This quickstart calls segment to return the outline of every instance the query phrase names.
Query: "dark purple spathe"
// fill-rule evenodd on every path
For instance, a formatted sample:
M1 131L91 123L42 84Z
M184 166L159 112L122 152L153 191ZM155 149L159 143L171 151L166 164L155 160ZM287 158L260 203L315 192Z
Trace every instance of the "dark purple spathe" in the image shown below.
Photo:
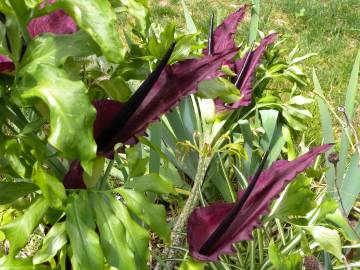
M226 204L228 203L216 203L208 207L195 209L188 220L187 234L190 252L191 256L200 261L217 261L222 254L233 253L232 244L244 240L252 240L252 230L256 227L260 227L261 222L260 217L268 212L269 205L273 199L279 196L280 192L284 189L286 185L300 173L312 165L318 155L324 153L332 147L331 143L322 146L311 149L309 152L292 161L280 160L273 163L271 167L261 173L255 188L242 208L226 231L217 240L210 254L204 255L199 252L205 242L216 229L235 205L236 203ZM243 191L238 192L238 200L242 197Z

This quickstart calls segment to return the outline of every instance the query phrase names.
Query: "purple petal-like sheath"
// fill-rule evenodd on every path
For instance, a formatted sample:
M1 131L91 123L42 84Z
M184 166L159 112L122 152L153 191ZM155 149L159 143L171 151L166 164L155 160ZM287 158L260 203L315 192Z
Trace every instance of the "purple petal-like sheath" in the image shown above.
M221 53L196 59L188 59L166 67L162 72L154 85L126 122L121 124L121 128L117 130L110 136L112 138L102 148L98 154L111 158L115 144L120 143L131 145L136 143L136 136L144 133L148 125L152 122L158 120L161 115L165 113L178 104L181 99L193 93L197 90L197 86L201 81L210 80L217 76L218 72L223 62L231 60L236 54L238 49L234 48ZM107 129L109 124L113 125L112 121L119 113L123 113L123 109L126 108L126 103L122 103L108 100L99 100L94 102L94 105L97 110L97 114L94 126L94 137L97 142L101 140L100 135L103 130ZM81 175L76 177L77 168L74 164L64 179L71 179L77 182L70 185L64 185L68 188L81 188L83 185Z
M197 86L201 81L208 80L215 78L223 62L231 59L237 54L237 48L233 48L220 54L215 54L211 56L203 56L202 58L186 60L167 67L163 71L154 86L128 120L117 133L113 135L113 140L109 141L105 149L112 150L115 144L120 142L126 144L133 144L135 136L143 133L149 124L154 121L158 120L161 115L165 113L178 104L181 99L193 93L197 90ZM104 118L100 114L98 118Z
M243 5L235 12L229 15L222 23L222 24L217 27L213 35L208 36L212 36L213 40L211 41L212 45L213 53L219 53L225 50L231 49L236 47L234 40L234 36L237 30L238 24L243 20L246 10L247 6ZM208 55L208 48L203 50L204 55Z
M260 63L262 57L267 47L275 41L277 37L277 34L273 33L264 38L261 42L257 49L256 49L250 53L250 57L247 53L243 58L236 61L233 68L235 73L238 74L241 72L241 76L239 79L237 86L240 90L241 98L237 101L229 105L225 105L219 98L216 102L216 107L217 111L222 111L232 109L236 109L247 106L251 103L253 90L252 87L256 69ZM248 57L249 60L246 64L246 59ZM244 63L246 65L244 68Z
M8 57L4 55L0 55L0 73L6 72L13 71L15 67L13 61Z
M30 38L33 38L40 34L45 33L52 33L60 35L67 34L71 34L77 31L77 26L74 20L62 10L57 10L52 13L36 18L32 19L29 23L27 27L29 34Z
M292 161L280 160L273 163L270 168L262 172L254 189L240 211L227 229L218 239L209 254L201 254L200 250L206 241L221 223L236 204L236 203L226 204L228 203L216 203L208 207L195 209L188 220L187 231L187 235L191 257L201 261L217 261L222 254L233 253L232 244L244 240L252 240L252 230L256 227L261 227L260 217L268 212L269 205L274 198L278 197L280 193L291 180L298 174L302 172L313 164L318 155L324 153L332 147L331 143L312 149L307 153ZM238 200L242 197L243 191L238 192Z

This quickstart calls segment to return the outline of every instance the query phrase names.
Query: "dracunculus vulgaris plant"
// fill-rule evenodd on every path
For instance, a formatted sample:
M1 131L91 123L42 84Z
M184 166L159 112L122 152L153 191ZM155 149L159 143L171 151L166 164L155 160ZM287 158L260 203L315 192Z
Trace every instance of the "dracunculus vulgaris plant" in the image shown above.
M250 105L252 101L253 86L253 82L256 70L266 49L270 44L274 43L277 37L277 33L273 33L261 40L259 46L253 51L254 44L251 44L249 51L241 58L237 60L225 63L230 67L237 76L233 80L233 82L240 91L240 99L231 104L226 104L219 98L215 100L216 108L218 112L236 109ZM231 14L213 31L214 14L211 19L208 44L207 48L203 50L203 54L211 54L216 53L222 50L236 47L234 36L237 30L238 25L244 18L246 12L247 6L245 4L235 12Z
M144 82L128 102L124 103L108 100L97 100L92 103L98 111L94 125L94 136L98 146L98 155L112 158L114 146L118 143L126 145L136 144L136 136L143 135L148 125L173 107L183 98L196 92L198 84L203 81L213 79L223 75L219 70L222 65L229 65L238 75L234 83L240 90L241 96L240 100L227 106L221 100L216 100L218 110L235 109L251 104L252 94L252 82L256 69L267 46L275 41L277 34L272 34L263 39L258 47L254 51L250 51L240 60L233 60L238 51L234 38L238 24L242 21L247 7L244 5L224 20L222 24L217 27L215 31L210 30L208 48L203 50L204 56L196 59L188 59L172 65L166 64L170 57L175 45L170 48L155 70ZM86 188L82 177L83 171L79 161L73 161L68 172L64 179L65 187L70 188ZM213 28L213 17L209 28Z
M195 59L190 59L171 65L166 65L176 44L173 44L156 68L149 76L130 99L125 103L108 100L100 100L94 101L94 105L97 110L97 116L94 125L94 136L98 146L98 153L99 155L111 158L113 153L114 146L118 143L129 145L136 143L136 136L143 134L150 123L158 119L164 113L168 111L178 103L180 99L195 92L198 82L216 77L219 69L224 61L229 61L237 54L237 48L233 48L227 49L219 53ZM65 176L64 183L67 188L85 188L82 178L83 171L78 161L74 161L71 166L69 173Z
M234 252L232 245L238 242L252 239L252 230L257 227L261 227L261 222L260 217L268 212L271 201L280 195L280 193L297 175L313 165L317 156L328 151L332 146L330 143L322 146L314 148L296 159L291 161L283 160L275 161L268 169L263 170L268 154L266 153L254 176L249 178L249 186L244 191L239 191L236 203L215 203L207 207L194 209L188 221L187 228L187 237L191 256L196 259L202 261L217 261L221 255L232 253Z

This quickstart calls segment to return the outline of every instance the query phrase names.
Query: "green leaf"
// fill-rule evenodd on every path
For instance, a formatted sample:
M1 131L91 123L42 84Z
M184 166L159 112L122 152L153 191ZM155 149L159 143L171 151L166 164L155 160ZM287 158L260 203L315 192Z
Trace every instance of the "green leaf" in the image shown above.
M166 179L162 178L159 174L155 173L151 173L146 175L135 177L126 182L124 187L127 188L131 188L137 191L143 192L148 191L150 191L158 193L168 194L169 193L176 194L175 188L174 187L172 183Z
M344 218L340 210L338 209L332 214L328 214L326 217L326 221L329 221L331 225L332 224L336 225L340 230L347 240L353 241L355 242L359 240L358 236L354 233L354 229L350 227L348 220Z
M9 257L10 256L3 256L0 260L0 270L46 270L50 270L50 268L46 266L34 266L32 262L31 258L22 259Z
M317 195L311 191L311 181L310 179L300 175L297 179L290 184L286 190L285 194L283 196L279 205L276 209L274 215L279 218L291 216L304 216L311 210L316 207L315 199Z
M141 151L136 147L130 147L125 150L126 152L126 156L130 173L129 177L134 177L139 176L145 174L147 167L148 162L148 158L141 158Z
M25 0L25 2L26 6L30 8L34 8L39 5L42 1L43 0Z
M186 23L186 26L188 33L193 34L197 33L197 29L189 11L186 5L184 0L181 0L181 3L184 11L184 15Z
M296 253L285 255L281 254L280 250L278 249L273 240L271 240L271 241L268 248L268 254L271 262L276 270L288 270L301 269L301 263L302 259L300 254Z
M43 241L41 249L34 255L33 260L33 264L40 264L44 263L48 261L56 255L58 251L60 251L65 244L67 243L66 226L65 222L61 222L63 223L58 223L53 226L44 238Z
M289 104L302 105L304 105L309 104L313 102L313 99L304 97L305 96L298 95L293 97L289 100Z
M132 0L121 0L122 4L126 6L127 10L127 12L135 18L136 22L136 28L144 37L148 29L150 24L149 16L149 12L148 9L146 5L140 1Z
M66 228L69 237L73 255L71 261L74 270L81 270L104 269L104 258L98 235L95 231L96 226L93 217L87 192L84 191L79 193L79 195L74 195L68 206L66 213L67 217L66 222Z
M216 79L202 81L198 86L198 90L197 95L202 98L213 99L217 98L218 97L224 101L226 103L233 103L241 98L239 89L237 89L235 85L229 81L223 78L214 78Z
M30 193L35 192L39 188L35 185L30 183L24 182L0 182L0 205L2 205L10 203Z
M87 32L100 47L103 53L108 60L115 63L119 63L123 60L125 53L125 49L120 39L120 35L116 25L118 25L115 13L108 0L90 0L86 1L80 0L58 0L56 4L60 7L75 20L78 26Z
M94 209L97 226L100 232L100 242L107 261L110 265L119 269L137 270L134 255L127 242L125 229L124 226L113 211L110 204L115 203L121 203L111 199L111 197L98 193L90 193L90 198Z
M260 0L253 0L253 5L251 11L250 32L249 30L249 44L250 44L255 41L258 33L259 20L260 14Z
M341 261L342 259L342 253L341 251L342 247L340 237L337 231L321 226L312 226L307 228L308 230L312 235L314 239L320 246L322 248L326 251L332 254L336 257Z
M15 173L22 178L26 178L29 172L29 167L25 161L22 157L22 153L21 148L19 145L18 141L14 139L7 140L7 138L3 136L0 135L1 140L0 145L0 151L1 151L0 155L3 155L3 157L7 162Z
M166 214L165 210L163 206L157 205L150 203L144 195L138 192L121 188L117 189L117 190L123 198L128 208L149 226L155 232L164 240L169 240L170 233L170 229L166 221Z
M10 223L0 228L0 229L6 236L10 243L10 247L9 254L14 257L20 249L27 243L29 237L39 223L49 207L47 201L42 197L41 197L33 203L25 212L23 215L18 217Z
M354 204L359 196L360 190L360 181L357 181L358 178L360 174L360 168L358 164L359 160L359 156L358 153L354 153L351 158L349 167L341 186L340 190L340 194L345 213L344 212L345 216L348 216Z
M117 201L112 197L108 196L109 204L113 211L121 221L124 226L126 235L126 239L129 246L134 253L137 267L137 269L150 269L147 265L149 254L148 244L149 242L149 234L147 230L139 225L131 216L128 211L124 204Z
M360 50L359 50L353 67L346 94L345 108L350 122L355 111L354 109L357 93L358 95L358 84L360 65ZM349 141L344 131L341 137L341 144L340 142L341 147L339 155L340 160L338 166L338 170L337 175L338 179L342 179L344 174L347 163L347 158L349 145Z
M98 84L106 93L111 99L116 100L121 102L125 102L129 99L132 94L131 90L130 89L125 80L120 76L115 76L117 77L112 78L109 80L100 81Z
M32 177L33 181L41 190L43 195L48 202L50 207L57 208L61 208L63 205L63 203L67 198L64 186L56 177L47 173L43 170L39 164L35 163Z
M203 270L205 267L205 263L195 261L190 258L188 258L188 259L182 262L179 270Z
M316 97L320 112L320 118L322 130L322 135L325 143L334 143L334 138L331 117L328 107L324 100L319 97ZM335 167L330 164L328 160L328 155L331 153L325 153L326 164L327 168L329 168L326 174L327 189L330 191L335 190ZM315 69L313 69L313 80L315 89L318 93L322 95L324 94L319 81L316 74Z
M92 129L96 114L96 110L91 104L86 92L84 84L80 81L71 81L63 70L55 68L49 65L39 65L31 77L33 84L28 86L27 90L22 95L25 99L37 97L41 98L48 105L50 112L50 119L51 131L48 140L54 147L61 151L66 158L73 159L79 159L86 172L91 175L91 171L92 163L96 156L96 144L93 135Z
M19 75L24 75L25 72L30 73L37 69L38 65L43 63L55 66L59 66L65 63L66 59L70 56L83 57L95 54L99 54L99 48L97 45L85 31L79 31L71 35L63 35L45 34L37 37L30 42L19 68Z

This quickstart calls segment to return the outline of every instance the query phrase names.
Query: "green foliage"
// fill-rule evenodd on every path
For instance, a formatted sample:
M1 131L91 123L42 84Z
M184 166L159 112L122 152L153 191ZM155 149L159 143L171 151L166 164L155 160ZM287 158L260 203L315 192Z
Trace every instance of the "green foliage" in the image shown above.
M147 130L134 146L120 145L112 160L98 156L93 130L96 113L92 104L93 100L106 99L126 102L142 82L156 66L172 42L176 41L175 49L170 59L170 64L200 55L205 45L203 38L207 33L194 15L192 3L181 1L186 29L180 29L177 22L157 24L145 0L104 1L100 0L82 1L60 0L39 10L39 0L8 1L0 2L0 11L6 15L6 24L0 23L0 53L14 60L15 70L0 75L0 174L0 269L66 269L69 260L73 269L150 269L156 259L161 262L164 256L160 253L172 244L171 234L183 235L183 231L171 231L173 224L181 219L181 213L189 200L193 207L199 202L203 206L221 200L232 203L236 198L236 192L246 187L250 176L254 174L264 151L271 149L267 167L277 159L294 159L300 153L305 151L309 143L301 138L313 119L309 107L313 101L306 93L309 82L302 66L305 60L315 55L310 53L300 56L298 47L289 52L287 42L281 39L267 50L253 81L253 103L248 107L220 114L216 113L214 99L219 98L226 103L232 103L240 98L240 92L231 81L235 75L228 66L221 67L224 76L201 83L197 93L186 98ZM180 269L268 269L272 264L275 269L300 269L302 257L298 251L300 247L308 254L326 250L325 262L337 266L342 256L341 243L347 241L357 241L357 234L346 220L357 197L359 186L353 179L358 173L357 153L346 159L350 144L343 135L338 173L343 210L331 196L325 194L319 181L325 173L329 192L335 189L335 171L327 161L328 170L321 168L319 162L308 172L293 182L270 208L261 228L254 231L254 240L236 244L236 254L222 257L220 263L198 263L188 257L187 246L180 243L172 247L180 252L168 260L181 261ZM67 35L43 34L30 40L25 26L31 19L52 12L60 7L74 19L80 31ZM327 103L314 71L316 99L319 104L325 142L333 142L333 129ZM73 160L80 160L86 189L82 190L66 188L62 182ZM260 1L253 1L249 43L265 36L261 31ZM345 104L351 120L355 104L360 53L354 67ZM237 57L243 56L249 47L245 44ZM222 11L218 10L217 19L220 23ZM4 256L8 244L10 248L8 256Z

